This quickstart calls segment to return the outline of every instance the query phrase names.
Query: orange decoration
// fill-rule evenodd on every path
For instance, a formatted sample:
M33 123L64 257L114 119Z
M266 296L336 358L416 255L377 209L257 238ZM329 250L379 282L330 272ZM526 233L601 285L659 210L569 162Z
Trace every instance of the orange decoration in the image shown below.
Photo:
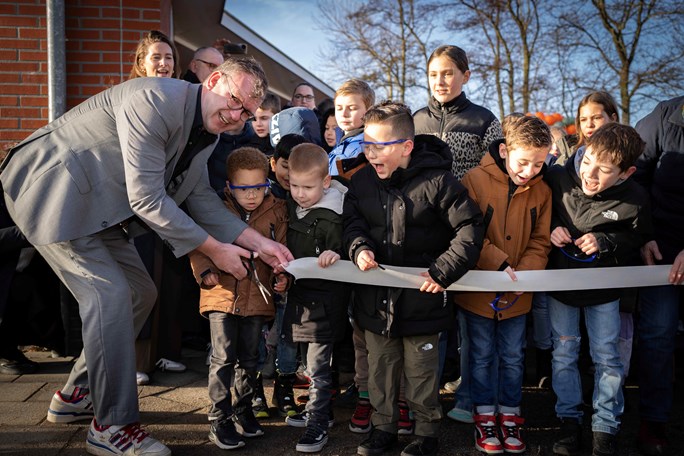
M568 134L572 135L576 134L576 127L574 124L570 124L566 126L566 130Z

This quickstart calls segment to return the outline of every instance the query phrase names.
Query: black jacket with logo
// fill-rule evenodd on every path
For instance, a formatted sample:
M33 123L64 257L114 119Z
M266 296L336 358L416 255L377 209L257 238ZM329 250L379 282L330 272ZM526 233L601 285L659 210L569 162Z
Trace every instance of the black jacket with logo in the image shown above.
M344 225L343 244L350 257L355 263L359 252L368 249L373 251L377 262L384 265L424 267L435 282L445 288L460 278L476 264L482 247L484 232L480 210L451 172L451 155L447 144L432 135L417 135L407 169L398 168L389 179L380 179L372 166L367 166L353 175L344 204ZM391 288L372 286L354 286L353 315L360 328L391 337L433 334L452 327L454 303L442 294L425 293L415 289Z
M583 147L572 155L564 166L552 166L545 175L545 179L552 191L553 211L551 225L551 231L560 226L567 228L572 238L576 239L588 233L593 233L599 244L599 252L592 261L570 244L563 248L570 256L577 253L577 259L573 259L554 246L550 254L547 269L571 269L640 265L640 248L652 234L652 229L648 196L641 186L630 178L593 196L584 195L575 162L577 154L583 152ZM548 294L567 305L580 307L607 303L619 299L623 294L623 289L609 289L549 292Z

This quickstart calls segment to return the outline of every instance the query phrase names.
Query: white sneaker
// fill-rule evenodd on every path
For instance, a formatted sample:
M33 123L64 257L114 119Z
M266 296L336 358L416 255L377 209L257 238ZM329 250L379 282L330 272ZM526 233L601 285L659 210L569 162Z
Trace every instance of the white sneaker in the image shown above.
M91 420L94 415L92 403L88 393L80 394L77 390L71 399L66 399L59 390L54 394L50 404L47 416L47 421L54 423L69 423L84 420Z
M161 371L178 372L183 372L186 370L186 366L182 363L173 361L165 358L161 358L157 361L156 365Z
M171 450L163 444L150 436L147 432L142 429L139 423L135 423L122 426L99 426L93 418L88 434L86 442L86 448L87 452L94 455L107 456L117 455L128 456L171 456Z
M146 385L150 383L150 380L149 375L143 372L136 372L136 381L137 385L141 386Z

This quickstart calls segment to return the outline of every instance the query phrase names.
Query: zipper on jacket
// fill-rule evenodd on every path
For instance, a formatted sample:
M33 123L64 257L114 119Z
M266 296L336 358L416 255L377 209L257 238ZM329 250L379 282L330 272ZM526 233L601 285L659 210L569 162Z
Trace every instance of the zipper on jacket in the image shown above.
M388 190L387 194L386 207L386 226L391 228L391 217L390 215L391 211L391 207L390 202L391 194ZM388 228L386 236L386 249L387 253L388 263L391 263L391 235L392 229ZM386 315L390 315L389 307L391 300L391 292L389 288L386 289L385 307ZM389 337L390 331L390 318L388 317L386 321L385 335Z
M442 110L442 115L440 121L439 134L439 138L443 140L445 139L444 136L444 131L446 120L446 107L442 105L441 112Z

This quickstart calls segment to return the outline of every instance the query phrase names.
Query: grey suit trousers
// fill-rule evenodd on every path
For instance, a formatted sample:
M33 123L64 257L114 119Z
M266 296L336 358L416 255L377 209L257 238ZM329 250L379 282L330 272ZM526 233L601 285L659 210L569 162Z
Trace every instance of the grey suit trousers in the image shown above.
M156 290L132 242L127 239L120 227L116 226L92 235L69 241L43 245L36 248L71 292L78 302L82 323L83 351L73 367L66 386L89 387L97 422L102 425L122 425L139 421L139 413L135 369L134 341L151 310L156 298Z

